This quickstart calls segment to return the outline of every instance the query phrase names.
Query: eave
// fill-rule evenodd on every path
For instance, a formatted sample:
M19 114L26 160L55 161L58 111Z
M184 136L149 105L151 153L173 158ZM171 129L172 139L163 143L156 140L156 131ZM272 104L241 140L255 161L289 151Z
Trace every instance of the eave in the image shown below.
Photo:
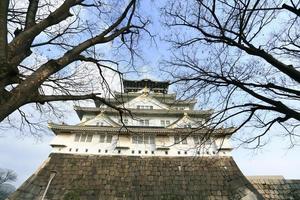
M124 127L114 127L92 126L84 126L72 125L68 125L49 123L48 126L53 132L57 135L61 133L66 134L72 134L75 132L81 131L94 132L102 132L114 134L114 133L123 134L150 134L163 135L186 134L196 135L201 134L211 134L216 137L222 137L226 136L227 137L231 135L235 129L233 128L223 128L212 130L205 128L200 129L194 128L175 128L169 129L171 128L157 127L136 127L132 126Z
M141 110L143 109L130 109L131 113L136 116L140 115L155 116L174 116L179 117L184 115L184 113L188 114L191 117L197 117L207 119L209 119L213 112L213 110L171 110L155 109L151 110L147 109ZM107 108L89 107L81 107L75 106L74 109L81 120L84 113L85 114L92 114L97 115L102 112L104 112L107 114L117 115L120 113L119 112L111 108Z
M188 100L167 100L161 101L161 103L168 104L170 106L182 106L184 105L188 106L192 106L196 104L197 102L197 100L195 99L192 99ZM125 99L127 98L120 99L108 98L110 99L106 99L106 101L114 105L121 105L131 100ZM103 103L97 102L96 105L96 107L99 107L104 104ZM150 95L150 97L152 97L158 100L160 100L160 99L155 97L155 96ZM136 97L140 96L141 95L137 95Z

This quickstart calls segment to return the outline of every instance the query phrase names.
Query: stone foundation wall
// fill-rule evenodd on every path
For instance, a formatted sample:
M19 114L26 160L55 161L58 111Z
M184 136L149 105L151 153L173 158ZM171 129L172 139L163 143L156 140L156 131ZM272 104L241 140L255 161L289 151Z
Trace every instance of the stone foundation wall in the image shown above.
M129 199L170 200L179 199L177 200L210 199L218 200L237 199L262 199L256 190L241 172L238 168L232 157L148 157L126 156L92 156L61 154L51 154L48 162L35 174L31 177L14 193L10 196L9 200L31 200L40 199L44 194L50 179L51 175L54 176L45 195L45 199L52 200L56 200L60 199L67 200L100 200L104 199L125 200Z

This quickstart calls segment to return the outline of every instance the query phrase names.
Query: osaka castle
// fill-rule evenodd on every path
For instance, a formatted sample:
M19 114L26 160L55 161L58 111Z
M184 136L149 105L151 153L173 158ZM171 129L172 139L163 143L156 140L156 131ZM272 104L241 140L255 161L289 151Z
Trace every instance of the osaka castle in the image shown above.
M169 82L144 79L140 80L123 80L122 86L123 91L114 93L114 97L105 99L111 106L107 106L99 101L95 101L95 107L74 107L80 120L79 124L73 125L49 123L49 127L55 135L51 143L52 151L50 155L35 173L27 180L7 199L24 200L129 200L196 200L200 199L218 200L241 199L245 200L268 199L300 199L300 180L287 180L280 176L263 176L247 177L242 174L231 155L232 148L230 144L230 138L235 128L211 129L206 125L212 114L213 110L195 110L196 99L178 100L176 94L168 92ZM112 107L121 108L127 112L121 113Z

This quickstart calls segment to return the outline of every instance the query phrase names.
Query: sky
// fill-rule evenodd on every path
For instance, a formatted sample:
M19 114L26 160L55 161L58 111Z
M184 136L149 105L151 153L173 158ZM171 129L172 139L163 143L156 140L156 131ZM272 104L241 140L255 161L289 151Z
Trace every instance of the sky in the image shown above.
M5 168L14 170L17 174L18 178L14 184L17 188L21 184L41 166L43 161L45 161L51 152L50 142L54 136L50 131L42 134L42 137L31 136L28 129L17 130L12 128L4 129L0 129L0 168ZM286 138L277 137L274 129L274 133L270 133L269 143L259 150L251 150L244 147L239 147L233 151L233 157L239 167L245 175L282 175L286 178L291 179L300 179L300 159L298 159L300 151L300 147L296 146L290 149L288 148L289 144ZM142 74L128 74L125 78L152 78L158 80L164 79L163 73L156 70L159 66L162 59L165 59L168 54L168 46L159 39L163 34L159 36L156 44L149 41L142 43L143 49L143 55L145 59L140 66L140 71L147 72ZM159 19L159 13L155 6L147 5L145 12L146 15L151 15L153 23L151 29L158 34L161 29ZM75 124L80 122L72 108L72 103L69 103L63 117L58 121L63 121L69 124ZM47 121L41 123L47 127ZM34 113L33 118L38 117Z

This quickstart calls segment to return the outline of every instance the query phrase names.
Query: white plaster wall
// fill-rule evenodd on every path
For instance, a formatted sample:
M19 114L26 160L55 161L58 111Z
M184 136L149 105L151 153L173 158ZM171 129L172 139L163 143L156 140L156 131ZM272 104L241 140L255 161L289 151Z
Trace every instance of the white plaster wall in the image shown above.
M232 146L228 137L224 138L217 138L215 141L217 148L231 149L232 147Z
M94 134L93 137L92 142L74 142L75 134L71 134L69 135L60 135L55 138L55 144L63 144L67 147L54 147L52 152L57 153L84 154L107 155L120 155L143 156L230 156L230 152L226 151L222 151L218 152L216 145L207 145L197 146L195 145L192 137L187 137L187 144L174 144L175 141L173 136L157 136L155 144L132 144L132 138L128 135L114 135L112 139L112 143L100 143L100 134ZM129 147L129 149L117 149L117 147ZM161 147L169 148L164 150L156 150Z

